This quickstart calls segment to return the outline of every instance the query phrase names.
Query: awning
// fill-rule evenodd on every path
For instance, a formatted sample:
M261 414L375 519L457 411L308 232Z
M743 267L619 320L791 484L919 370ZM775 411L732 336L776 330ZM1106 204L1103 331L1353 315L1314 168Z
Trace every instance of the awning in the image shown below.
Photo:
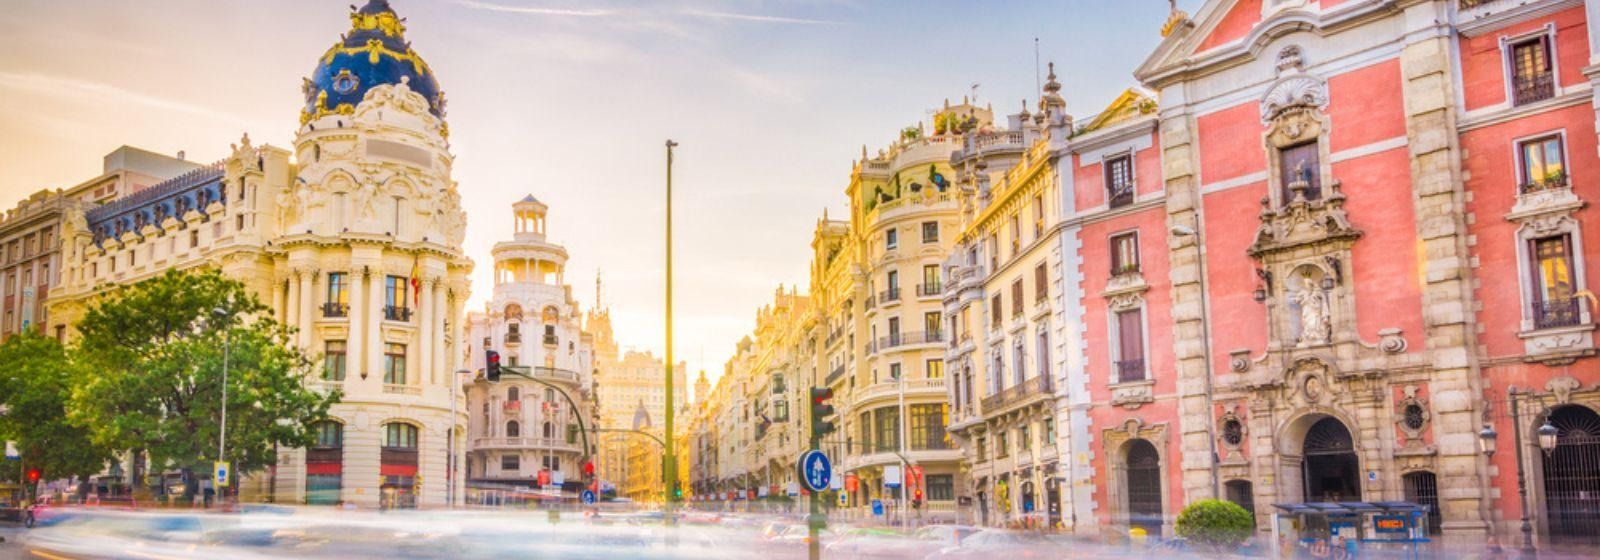
M1292 514L1323 515L1354 515L1366 513L1394 513L1427 511L1427 507L1411 502L1307 502L1309 503L1273 504L1276 508Z

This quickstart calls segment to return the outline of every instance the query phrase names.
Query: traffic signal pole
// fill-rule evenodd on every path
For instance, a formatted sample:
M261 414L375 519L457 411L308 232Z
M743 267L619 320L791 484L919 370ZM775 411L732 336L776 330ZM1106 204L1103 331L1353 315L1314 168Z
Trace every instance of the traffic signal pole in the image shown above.
M674 391L675 366L673 352L672 227L672 176L673 148L679 144L669 138L665 143L666 150L665 259L665 410L664 430L665 448L663 469L665 504L665 520L669 526L675 523L673 515L676 503L677 475L677 466L673 442L675 438L674 424L675 420Z
M835 413L833 407L827 403L833 396L833 389L825 387L812 387L810 391L810 449L820 451L823 438L835 430L835 426L826 419ZM827 518L823 511L821 500L823 492L813 489L809 494L808 537L808 560L821 560L820 536L821 530L826 527ZM804 465L800 467L802 478L804 477Z

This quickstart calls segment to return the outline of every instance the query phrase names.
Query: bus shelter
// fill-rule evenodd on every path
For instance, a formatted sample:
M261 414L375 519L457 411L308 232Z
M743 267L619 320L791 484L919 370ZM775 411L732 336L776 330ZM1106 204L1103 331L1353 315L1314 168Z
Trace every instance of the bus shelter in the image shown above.
M1427 507L1413 502L1308 502L1289 504L1273 504L1278 511L1272 515L1272 531L1279 558L1308 559L1402 558L1413 559L1418 558L1420 545L1429 541L1426 534Z

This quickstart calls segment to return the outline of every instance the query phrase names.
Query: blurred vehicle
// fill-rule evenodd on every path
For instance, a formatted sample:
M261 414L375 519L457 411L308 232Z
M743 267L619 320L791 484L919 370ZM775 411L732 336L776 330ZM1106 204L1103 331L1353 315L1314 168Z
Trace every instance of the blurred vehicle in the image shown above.
M881 530L855 530L846 532L847 537L829 544L826 550L831 555L852 558L922 558L947 548L959 546L965 537L980 532L977 528L965 526L943 525L921 527L909 536Z
M964 559L983 559L990 560L1003 557L1007 560L1034 558L1060 558L1065 556L1068 549L1060 543L1046 538L1036 533L1008 530L989 529L975 532L961 539L959 545L945 547L924 557L929 560Z

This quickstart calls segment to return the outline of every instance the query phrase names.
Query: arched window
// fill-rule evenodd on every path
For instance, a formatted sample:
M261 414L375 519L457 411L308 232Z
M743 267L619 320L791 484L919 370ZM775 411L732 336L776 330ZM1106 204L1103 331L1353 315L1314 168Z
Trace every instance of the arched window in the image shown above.
M417 448L418 429L414 425L396 422L385 425L385 434L383 447L397 449L408 449L413 450Z
M507 391L507 400L512 402L520 400L520 390L516 387L510 387Z
M516 421L509 421L506 425L506 437L515 438L520 437L520 424Z
M542 313L542 319L545 324L554 324L559 320L560 312L555 306L549 306L544 309Z
M504 316L507 321L519 321L522 317L522 310L520 306L514 303L507 306L504 312Z

